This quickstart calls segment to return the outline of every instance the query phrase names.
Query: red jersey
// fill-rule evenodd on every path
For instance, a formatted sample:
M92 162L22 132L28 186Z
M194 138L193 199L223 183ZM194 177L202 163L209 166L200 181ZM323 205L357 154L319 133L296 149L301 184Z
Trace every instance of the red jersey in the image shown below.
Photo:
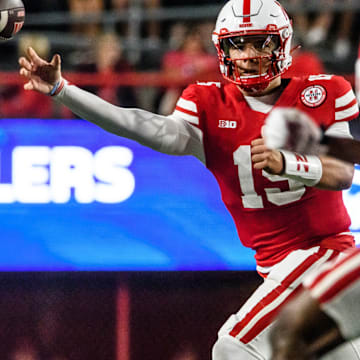
M202 132L206 164L217 180L220 187L223 201L233 217L241 242L256 251L255 257L259 266L264 267L271 266L281 260L290 252L297 249L306 249L317 245L340 250L354 245L352 235L337 235L349 231L350 219L343 202L341 192L320 190L290 179L270 174L252 167L250 141L261 137L261 129L268 114L253 110L236 85L230 83L225 85L218 83L206 83L189 86L183 93L176 107L177 116L182 115ZM288 84L273 107L295 107L307 113L325 129L337 122L348 121L358 116L358 108L354 94L349 83L339 76L320 75L287 80Z

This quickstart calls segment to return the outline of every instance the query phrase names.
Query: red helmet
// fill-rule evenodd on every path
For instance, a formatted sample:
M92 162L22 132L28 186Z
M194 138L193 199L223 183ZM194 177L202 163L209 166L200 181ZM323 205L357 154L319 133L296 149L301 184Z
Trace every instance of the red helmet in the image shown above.
M255 92L263 90L268 86L271 81L282 74L290 67L292 62L291 51L291 43L293 32L291 21L286 12L279 2L274 0L229 0L222 9L218 16L215 29L213 33L213 41L216 47L219 57L221 74L228 80L238 85L247 92ZM241 60L255 60L259 65L259 71L254 75L241 75L234 64L236 59L230 59L228 47L230 41L231 44L233 38L245 42L248 40L256 38L265 43L273 40L277 47L268 55L264 54L246 58L241 58ZM264 71L262 68L264 61L270 64Z

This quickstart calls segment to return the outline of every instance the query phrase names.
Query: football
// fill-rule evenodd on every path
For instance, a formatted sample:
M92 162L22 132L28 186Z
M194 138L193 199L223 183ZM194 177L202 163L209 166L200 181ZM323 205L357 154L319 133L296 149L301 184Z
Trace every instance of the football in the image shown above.
M20 0L0 0L0 40L8 40L12 38L16 33L20 31L24 23L25 17L25 8L23 2Z

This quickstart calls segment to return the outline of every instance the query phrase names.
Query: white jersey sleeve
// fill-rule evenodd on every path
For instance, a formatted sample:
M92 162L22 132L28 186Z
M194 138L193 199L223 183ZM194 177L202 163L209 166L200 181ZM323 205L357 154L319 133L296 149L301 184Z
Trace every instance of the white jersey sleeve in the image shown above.
M349 138L353 138L352 133L351 135L350 129L349 122L345 121L339 121L329 126L329 128L325 131L325 135L329 136L338 137Z
M114 134L134 140L146 146L163 153L174 155L192 155L204 162L204 153L201 135L198 130L186 121L173 116L163 116L147 111L135 108L124 108L113 105L92 94L73 85L66 84L58 95L54 96L56 101L66 106L73 112L82 118L89 121Z

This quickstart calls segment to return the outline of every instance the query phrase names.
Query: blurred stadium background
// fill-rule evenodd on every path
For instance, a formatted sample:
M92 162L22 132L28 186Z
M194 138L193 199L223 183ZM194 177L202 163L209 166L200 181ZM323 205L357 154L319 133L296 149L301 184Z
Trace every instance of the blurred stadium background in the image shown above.
M218 329L229 315L238 309L261 280L254 271L251 252L243 252L230 219L220 203L218 189L211 178L189 160L160 158L136 145L106 135L100 130L83 123L66 109L58 106L45 97L22 91L23 80L17 75L17 59L30 44L46 59L56 52L62 54L64 76L73 82L120 106L135 106L166 114L171 113L175 102L185 85L194 81L220 80L211 35L216 15L225 0L35 0L23 0L27 11L26 21L22 30L12 41L0 42L0 109L2 121L0 128L0 291L0 358L12 360L144 360L207 360ZM34 175L31 169L41 166L51 174L51 162L30 162L17 150L48 151L56 146L81 147L92 153L109 146L129 149L134 159L130 169L136 181L136 191L117 201L81 200L80 184L68 184L68 200L59 200L56 195L47 201L36 198L38 189L27 178ZM355 0L281 0L292 16L302 49L295 54L295 65L292 73L334 73L344 75L354 86L354 65L357 57L360 34L360 2ZM360 230L359 205L360 177L357 169L353 188L345 194L356 235ZM199 178L187 180L186 173L200 172ZM355 124L352 131L359 137L359 127ZM194 215L200 220L196 229L193 224ZM45 189L51 179L42 180ZM67 169L77 167L69 161ZM131 247L132 239L137 247Z

